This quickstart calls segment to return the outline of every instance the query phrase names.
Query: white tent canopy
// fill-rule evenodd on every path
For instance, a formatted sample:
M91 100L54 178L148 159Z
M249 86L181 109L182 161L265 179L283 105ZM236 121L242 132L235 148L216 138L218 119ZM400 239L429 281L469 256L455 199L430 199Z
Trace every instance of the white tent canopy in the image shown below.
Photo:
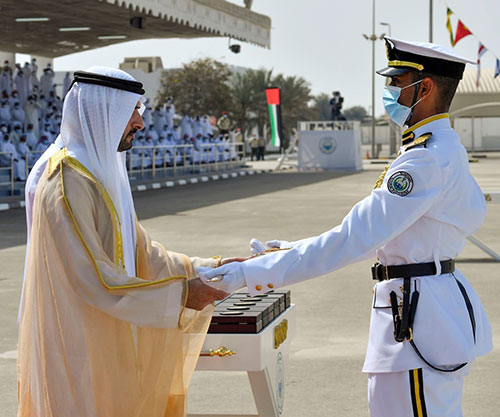
M445 0L446 4L453 12L485 46L493 54L500 59L500 13L499 0Z

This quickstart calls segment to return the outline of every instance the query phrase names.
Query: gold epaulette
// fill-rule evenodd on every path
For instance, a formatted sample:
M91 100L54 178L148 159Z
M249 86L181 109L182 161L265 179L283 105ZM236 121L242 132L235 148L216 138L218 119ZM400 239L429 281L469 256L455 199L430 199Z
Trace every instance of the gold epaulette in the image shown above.
M374 189L377 189L381 187L383 183L383 181L390 166L391 165L387 165L386 167L385 165L384 171L381 173L374 186Z
M432 135L432 133L425 133L404 147L405 152L406 151L410 149L420 145L424 145L424 147L426 143Z
M68 153L66 148L63 148L56 153L51 157L50 158L48 163L49 165L49 176L52 176L59 166L61 161L68 157Z

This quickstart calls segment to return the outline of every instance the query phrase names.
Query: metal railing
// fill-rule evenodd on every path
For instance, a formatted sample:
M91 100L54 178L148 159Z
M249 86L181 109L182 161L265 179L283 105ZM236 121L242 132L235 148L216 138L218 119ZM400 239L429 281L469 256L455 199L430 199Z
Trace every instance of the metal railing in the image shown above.
M169 145L135 146L127 152L126 158L129 177L133 178L138 175L142 178L148 177L155 178L161 174L165 176L171 175L173 176L204 172L215 172L232 169L239 166L244 155L243 144L217 143L205 143L197 145ZM15 187L14 168L14 156L12 152L0 152L0 155L8 155L10 163L0 167L0 174L5 170L9 175L9 181L0 182L0 186L9 185L10 195L14 194ZM36 161L45 151L28 151L24 157L26 178L27 178Z
M33 167L39 157L46 151L42 150L38 150L40 151L33 150L35 151L28 151L24 157L25 165L25 170L26 178L28 178L29 173Z
M307 131L314 130L318 131L331 130L348 130L357 129L361 126L359 121L349 121L298 121L298 131Z
M0 182L0 186L7 185L9 185L10 190L10 194L13 195L14 193L14 153L12 152L0 152L0 157L3 155L10 155L6 157L11 159L10 160L10 164L0 164L0 171L5 171L9 172L10 170L10 180L7 182Z
M127 166L129 177L133 177L138 174L142 177L151 174L152 179L156 177L160 171L163 175L170 174L173 176L204 172L216 172L222 170L227 170L239 165L239 160L240 152L237 150L238 144L220 143L204 143L197 146L193 145L148 145L135 146L127 152Z

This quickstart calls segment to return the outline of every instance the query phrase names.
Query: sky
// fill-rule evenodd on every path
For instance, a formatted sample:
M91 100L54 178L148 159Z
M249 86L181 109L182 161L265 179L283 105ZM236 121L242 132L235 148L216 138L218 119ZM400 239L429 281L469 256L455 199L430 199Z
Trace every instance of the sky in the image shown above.
M54 60L55 71L69 71L87 68L95 64L117 67L127 56L161 56L165 68L177 67L196 58L211 57L225 63L244 67L273 69L274 73L301 76L310 83L313 94L328 93L338 90L345 97L344 108L360 104L371 111L372 83L372 42L365 39L361 34L372 34L372 0L254 0L252 10L267 15L272 19L271 48L267 49L242 42L241 54L234 54L228 50L228 38L204 38L188 40L178 39L161 39L134 41L61 57ZM429 41L429 0L377 0L375 16L377 36L389 32L388 27L378 24L384 22L391 24L391 36L406 40ZM446 29L446 6L443 0L434 0L434 42L450 47L449 35ZM454 49L458 54L476 60L478 41L474 36L463 39ZM383 113L381 97L384 84L383 77L375 76L375 107L377 116ZM378 39L375 43L376 69L386 65L384 41ZM495 58L488 52L482 59L482 68L494 68ZM243 0L230 0L236 4L243 5Z

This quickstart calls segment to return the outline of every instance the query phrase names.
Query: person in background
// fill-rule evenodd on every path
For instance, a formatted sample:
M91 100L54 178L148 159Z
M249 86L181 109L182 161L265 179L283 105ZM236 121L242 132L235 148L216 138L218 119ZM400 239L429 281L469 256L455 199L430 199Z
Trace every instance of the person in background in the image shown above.
M239 159L241 160L245 158L246 156L246 148L244 138L240 128L236 128L235 130L234 137L234 142L236 146L236 151L239 155Z
M35 160L35 155L33 154L29 154L30 150L30 148L27 143L27 135L25 134L21 134L19 141L19 142L16 147L16 149L20 158L31 167L33 164Z
M14 181L23 181L26 179L25 168L25 163L20 157L15 146L10 139L9 134L5 133L4 132L2 141L0 143L0 153L4 153L0 155L0 165L8 168L11 164L11 156L12 156L14 171Z
M69 90L71 83L70 73L68 72L66 72L65 77L63 80L62 96L63 100Z
M13 127L10 133L10 139L13 145L17 146L18 142L19 144L21 134L22 134L21 126L18 121L17 123L13 123Z
M225 112L222 112L222 116L218 119L217 124L218 129L219 127L219 133L223 135L229 133L229 131L231 127L231 121L228 116L227 112L223 111Z
M263 137L259 137L258 142L258 156L257 160L264 160L264 156L266 143L265 139Z
M26 130L27 143L31 150L32 149L33 150L36 146L38 142L38 138L35 133L32 124L28 124Z
M249 141L249 145L251 150L251 161L255 160L254 159L255 156L256 160L259 160L259 140L256 135L257 134L253 133Z

